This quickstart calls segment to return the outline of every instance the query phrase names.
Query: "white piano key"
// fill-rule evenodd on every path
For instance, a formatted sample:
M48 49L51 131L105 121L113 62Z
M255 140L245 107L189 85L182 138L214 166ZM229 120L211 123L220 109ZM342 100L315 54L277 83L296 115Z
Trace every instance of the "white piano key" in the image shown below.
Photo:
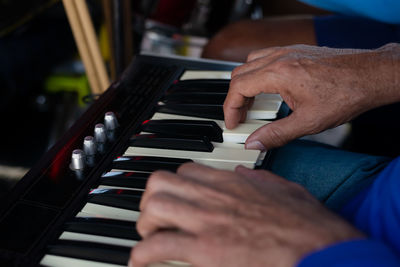
M258 163L255 165L261 165L262 161L264 160L266 155L268 154L266 153L268 152L265 151L261 152L258 159Z
M126 239L96 235L80 233L66 231L64 232L63 232L59 238L60 240L64 240L81 241L98 243L105 244L121 246L128 247L132 247L137 244L138 241Z
M283 101L282 97L278 94L277 94L262 93L256 96L255 95L255 100L263 100L275 102L281 102Z
M255 163L261 151L255 150L245 150L243 145L243 149L232 148L224 147L215 147L213 151L211 152L188 151L184 150L172 150L151 148L139 147L129 147L125 152L124 156L147 156L160 157L177 158L197 160L207 160L227 162L248 163Z
M244 144L232 142L228 142L224 141L223 143L214 142L210 142L213 144L214 148L222 148L231 149L235 149L239 150L238 152L242 151L246 148L244 148Z
M223 120L218 120L206 118L196 117L180 115L157 112L156 112L151 119L157 120L166 119L172 119L191 120L196 120L213 121L217 123L222 129L226 128ZM241 124L248 124L246 123L253 124L264 125L266 121L258 120L246 120L246 122Z
M234 171L235 169L238 165L242 165L248 168L254 169L253 168L255 167L255 163L257 162L252 163L244 162L240 163L236 162L225 162L219 161L201 160L197 160L193 162L200 164L214 168L219 169L225 170L229 170Z
M231 71L208 70L207 70L186 70L180 78L180 80L184 80L203 79L231 79Z
M77 215L76 217L88 217L103 218L116 219L135 222L138 220L140 213L139 211L135 211L119 208L91 203L86 203L86 204L82 209Z
M114 264L100 262L81 259L55 255L48 254L43 257L43 258L40 263L40 264L44 266L55 267L72 267L70 266L77 267L125 267L127 266Z
M72 267L70 266L77 267L127 267L125 266L98 262L80 259L54 255L49 254L44 257L40 263L40 264L44 266L59 267ZM189 267L193 265L184 262L174 261L166 261L159 263L154 263L147 266L150 267Z
M247 118L245 119L252 120L268 120L275 119L277 116L280 107L282 102L278 102L267 100L260 99L256 99L253 103L253 105L248 109L247 114ZM162 102L159 102L158 106L161 106L166 105Z
M273 101L261 99L256 98L251 108L248 110L247 115L247 119L252 120L274 119L276 118L280 107L282 102L280 101Z

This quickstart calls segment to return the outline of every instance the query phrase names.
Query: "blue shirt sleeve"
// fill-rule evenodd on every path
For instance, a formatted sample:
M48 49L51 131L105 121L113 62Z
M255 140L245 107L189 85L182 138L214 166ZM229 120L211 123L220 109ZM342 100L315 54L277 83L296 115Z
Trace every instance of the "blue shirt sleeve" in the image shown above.
M354 240L337 244L306 256L305 258L301 260L297 267L375 267L396 267L400 266L400 260L392 250L380 242L378 242L371 240Z
M358 16L370 18L382 22L393 24L400 24L400 1L396 0L298 0L300 1L313 6L337 13L347 15L354 16Z
M377 177L371 186L357 195L356 197L343 207L341 214L356 227L367 234L374 239L383 241L394 249L398 253L400 253L400 156L389 164Z
M298 267L331 266L354 266L358 267L365 266L400 266L400 162L400 156L389 164L376 178L372 185L360 193L342 208L341 214L356 227L368 235L369 239L354 241L340 243L311 254L306 257L299 263Z

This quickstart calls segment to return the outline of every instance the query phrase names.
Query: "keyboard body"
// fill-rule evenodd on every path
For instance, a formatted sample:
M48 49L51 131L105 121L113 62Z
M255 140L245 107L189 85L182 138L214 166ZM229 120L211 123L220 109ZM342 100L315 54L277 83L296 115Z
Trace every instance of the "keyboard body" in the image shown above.
M43 157L14 188L1 204L0 215L0 266L38 266L49 247L61 234L65 223L79 212L87 201L88 192L99 183L99 178L106 172L111 170L114 159L123 154L131 137L140 132L141 125L155 113L155 107L168 88L175 83L186 70L215 70L230 71L237 65L233 63L162 57L147 55L140 55L135 58L119 80L113 83L110 87L85 113L70 129ZM93 135L93 130L96 124L103 122L104 114L111 110L117 115L119 126L113 134L112 141L107 142L104 146L101 153L97 154L92 165L87 167L82 171L74 171L70 169L71 155L72 151L82 147L82 143L85 136ZM277 117L285 116L289 110L283 104ZM268 161L266 157L261 167L266 168Z

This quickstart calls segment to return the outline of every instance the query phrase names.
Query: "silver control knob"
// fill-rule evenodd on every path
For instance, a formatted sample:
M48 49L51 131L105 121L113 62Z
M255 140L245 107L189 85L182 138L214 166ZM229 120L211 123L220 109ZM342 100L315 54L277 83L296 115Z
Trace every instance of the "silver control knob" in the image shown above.
M72 152L72 158L71 162L70 167L72 170L83 170L85 166L85 159L86 159L84 151L80 150L81 149L77 149Z
M108 131L112 131L116 129L118 126L118 122L116 117L114 113L112 112L107 112L105 115L104 119L104 123L106 128Z
M93 156L95 155L97 150L95 141L93 137L91 136L86 136L84 139L83 146L83 150L85 154L85 155L89 156Z
M107 141L105 126L102 124L97 124L95 125L94 134L94 138L97 143L106 143L106 139Z

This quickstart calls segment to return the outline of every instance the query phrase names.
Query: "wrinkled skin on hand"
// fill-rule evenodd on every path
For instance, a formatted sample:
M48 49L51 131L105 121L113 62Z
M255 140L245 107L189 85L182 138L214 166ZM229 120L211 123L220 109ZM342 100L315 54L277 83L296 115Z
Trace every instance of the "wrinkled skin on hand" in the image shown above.
M239 166L234 172L217 170L197 164L189 163L180 167L176 174L163 171L155 172L151 176L141 202L141 215L136 226L143 239L131 252L131 266L142 267L151 263L169 260L176 260L190 263L194 266L202 267L227 266L233 267L254 266L264 266L285 267L293 266L306 254L342 240L362 238L363 235L346 222L326 209L302 187L269 172L261 170L253 170Z
M400 44L390 44L376 50L337 49L300 45L263 49L251 53L248 57L247 63L236 68L232 73L230 88L224 104L225 122L228 129L234 128L243 121L254 96L263 93L279 93L294 113L289 116L264 126L252 134L246 141L246 147L252 149L264 149L280 146L294 139L309 134L314 134L347 122L364 112L379 106L400 101L399 85L400 51Z

